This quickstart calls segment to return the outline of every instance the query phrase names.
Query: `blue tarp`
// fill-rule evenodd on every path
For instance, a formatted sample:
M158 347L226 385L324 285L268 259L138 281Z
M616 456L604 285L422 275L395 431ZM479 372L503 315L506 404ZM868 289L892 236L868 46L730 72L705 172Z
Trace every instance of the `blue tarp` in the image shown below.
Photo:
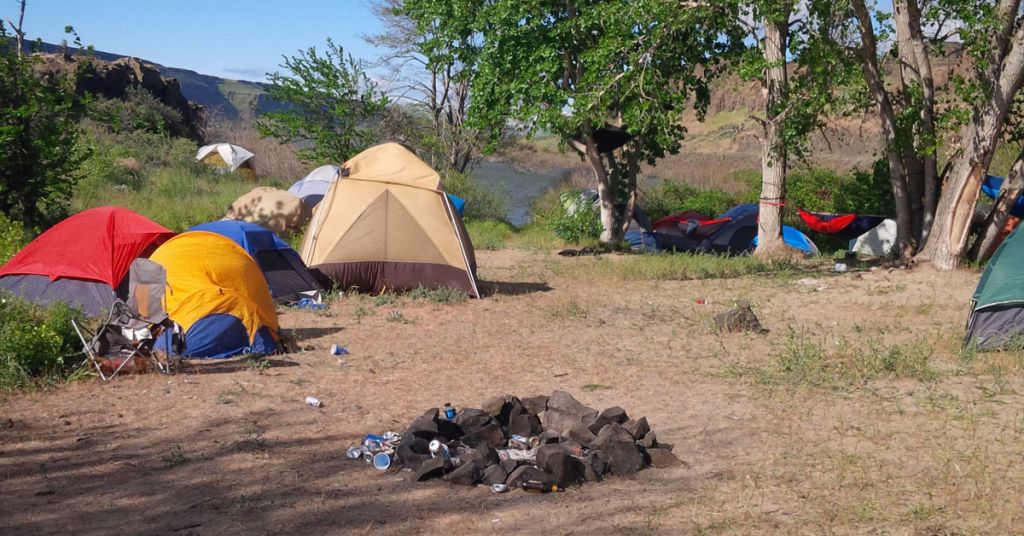
M449 193L446 193L446 195L461 218L464 212L464 209L466 202L464 199Z
M982 192L988 197L994 200L998 195L1005 178L989 175L987 175L981 187ZM1024 195L1021 195L1016 201L1015 205L1011 211L1012 215L1019 218L1024 218Z

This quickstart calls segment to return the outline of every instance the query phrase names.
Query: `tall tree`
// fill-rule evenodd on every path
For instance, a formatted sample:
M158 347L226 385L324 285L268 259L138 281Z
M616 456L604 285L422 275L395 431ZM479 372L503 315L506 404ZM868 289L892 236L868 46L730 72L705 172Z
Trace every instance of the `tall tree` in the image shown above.
M273 100L286 104L282 108L261 114L256 124L261 135L278 139L284 142L305 142L309 145L299 150L300 159L312 164L335 163L340 164L375 141L373 124L387 105L388 99L366 73L362 64L328 38L326 50L323 55L313 46L292 57L285 57L282 66L287 72L270 72L268 94Z
M1020 12L1021 0L1000 0L994 5L990 2L971 1L947 2L945 6L961 24L958 31L973 62L974 80L960 86L968 89L960 95L969 107L969 118L960 135L957 148L951 159L930 235L916 259L929 261L942 270L956 268L967 251L971 223L980 188L1002 134L1014 100L1024 83L1024 26Z
M638 174L642 163L652 164L665 155L677 152L686 130L680 125L681 114L691 105L702 115L709 101L709 80L718 73L719 56L737 41L726 35L737 16L734 6L717 2L680 4L658 0L639 0L626 3L608 0L405 0L405 10L421 28L430 27L440 39L461 42L469 35L479 45L476 71L471 82L470 117L475 125L491 129L494 136L510 124L518 124L531 133L552 132L591 166L600 199L601 240L606 243L620 241L636 207Z
M427 158L434 167L442 171L450 170L465 174L479 161L486 134L468 125L469 85L474 69L477 45L473 34L458 35L454 34L438 35L435 21L419 26L404 10L405 0L373 0L371 9L386 29L381 33L364 36L366 41L385 50L379 62L388 68L390 86L388 91L397 97L390 114L391 122L382 126L390 132L395 132Z
M759 214L757 255L771 258L788 252L782 236L782 223L786 201L786 177L791 156L802 157L806 152L807 142L811 133L824 127L825 115L839 110L835 103L840 89L850 83L852 65L845 51L847 7L844 2L817 0L792 1L758 0L742 3L740 24L746 29L750 41L758 45L749 49L739 64L740 73L745 79L760 80L764 97L763 114L753 116L760 126L758 137L761 145L762 177Z

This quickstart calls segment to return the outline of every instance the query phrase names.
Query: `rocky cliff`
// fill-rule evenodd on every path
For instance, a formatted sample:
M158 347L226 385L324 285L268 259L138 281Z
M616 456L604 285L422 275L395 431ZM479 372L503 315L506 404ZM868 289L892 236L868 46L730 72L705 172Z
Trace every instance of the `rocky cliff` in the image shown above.
M182 117L182 131L170 133L173 135L188 137L201 142L204 119L204 107L191 102L183 95L179 82L175 79L162 76L157 66L134 57L125 57L110 61L84 56L67 56L60 54L40 54L42 60L36 67L36 73L44 79L52 81L69 80L78 95L90 94L113 99L125 99L130 88L143 88L165 105L177 111Z

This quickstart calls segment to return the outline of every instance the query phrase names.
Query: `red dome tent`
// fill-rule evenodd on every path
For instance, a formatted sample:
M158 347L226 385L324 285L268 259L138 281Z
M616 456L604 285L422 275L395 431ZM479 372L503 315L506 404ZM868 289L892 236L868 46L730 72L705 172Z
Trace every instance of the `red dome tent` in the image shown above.
M115 292L128 272L132 261L147 254L173 235L171 231L132 211L117 207L100 207L81 212L66 219L49 229L26 246L0 268L0 288L29 301L43 305L57 300L79 307L88 314L96 314L108 311L115 298Z

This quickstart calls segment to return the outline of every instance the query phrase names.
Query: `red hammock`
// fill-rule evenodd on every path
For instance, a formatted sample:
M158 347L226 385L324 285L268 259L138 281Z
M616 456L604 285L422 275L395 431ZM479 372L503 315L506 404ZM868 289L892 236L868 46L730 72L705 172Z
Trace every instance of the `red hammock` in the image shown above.
M798 214L806 225L812 230L824 234L837 234L843 231L859 217L855 214L847 214L822 217L813 213L798 209Z

